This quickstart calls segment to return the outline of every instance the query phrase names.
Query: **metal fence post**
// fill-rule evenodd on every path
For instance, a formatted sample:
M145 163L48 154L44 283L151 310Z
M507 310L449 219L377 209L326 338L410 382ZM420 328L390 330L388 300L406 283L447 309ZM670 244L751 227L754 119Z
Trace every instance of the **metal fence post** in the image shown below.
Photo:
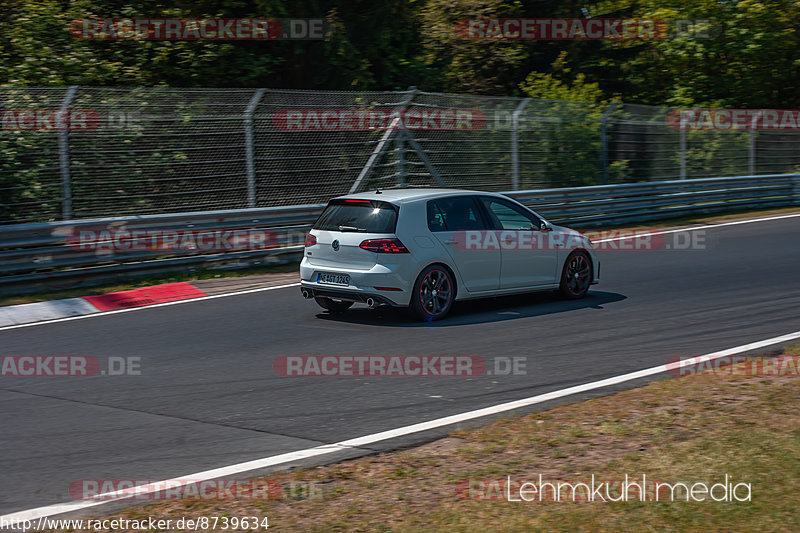
M408 142L421 160L431 175L440 187L446 187L446 186L441 176L434 166L432 162L422 147L410 131L404 130L400 133L404 139L404 140Z
M758 121L763 112L759 111L752 119L749 133L748 146L748 174L751 176L755 175L756 157L756 129Z
M519 117L524 109L532 99L530 98L524 98L517 106L512 115L511 148L512 180L512 190L520 190L519 162L518 131L519 127Z
M253 115L256 108L266 90L267 89L261 88L254 93L245 111L244 116L245 149L247 178L248 200L248 205L251 209L257 207L257 182L255 162L254 129Z
M59 130L58 135L59 159L60 173L62 189L62 220L71 220L73 216L70 164L68 138L69 132L69 127L64 127ZM59 110L59 116L63 118L68 111L77 90L79 86L69 86ZM69 123L68 118L64 122Z
M406 184L406 169L405 146L403 133L402 131L395 136L395 148L396 166L395 181L398 185L402 185Z
M680 129L680 179L683 180L687 179L687 153L686 155L687 147L687 138L686 129L682 123Z
M372 171L377 164L386 147L388 142L396 130L397 125L402 118L398 114L392 121L387 129L384 133L351 187L348 194L356 193L363 182ZM398 111L402 113L420 91L415 86L409 88L407 97L395 107L393 113Z
M614 101L602 116L600 132L601 152L602 176L602 184L607 185L609 181L608 164L608 153L607 130L607 120L611 113L619 104Z

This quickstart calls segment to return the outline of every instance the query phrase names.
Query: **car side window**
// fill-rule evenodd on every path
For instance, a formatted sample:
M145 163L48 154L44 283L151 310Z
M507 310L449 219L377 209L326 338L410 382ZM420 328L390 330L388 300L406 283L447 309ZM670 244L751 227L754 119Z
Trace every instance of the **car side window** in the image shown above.
M474 199L468 196L458 196L460 197L443 198L429 201L427 205L428 217L428 226L431 232L444 231L456 231L480 229L485 229L485 225Z
M439 207L435 201L429 201L427 204L427 209L428 227L431 232L437 232L446 231L446 228L444 216Z
M492 221L497 229L512 230L536 230L540 229L541 221L531 213L517 205L499 198L487 197L482 197L481 200L487 210Z

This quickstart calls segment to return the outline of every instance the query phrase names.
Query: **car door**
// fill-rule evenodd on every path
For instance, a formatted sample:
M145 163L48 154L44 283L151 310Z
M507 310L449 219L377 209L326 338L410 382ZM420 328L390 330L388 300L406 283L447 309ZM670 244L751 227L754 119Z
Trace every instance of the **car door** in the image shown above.
M431 200L427 203L428 225L431 232L446 250L459 271L466 289L471 292L489 291L498 289L501 269L501 254L499 248L488 249L464 246L464 236L468 231L478 234L485 233L488 228L487 223L475 197L462 195Z
M497 239L500 244L502 265L500 279L500 288L516 288L554 284L557 276L558 250L552 244L549 232L541 230L541 220L523 206L502 198L487 196L482 196L479 201L484 206L491 226L497 233Z

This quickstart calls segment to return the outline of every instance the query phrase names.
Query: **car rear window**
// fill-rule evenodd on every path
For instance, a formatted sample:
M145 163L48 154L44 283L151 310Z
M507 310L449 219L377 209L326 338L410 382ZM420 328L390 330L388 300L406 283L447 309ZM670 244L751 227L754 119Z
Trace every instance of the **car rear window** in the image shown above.
M343 200L332 200L314 224L313 229L332 231L356 231L368 233L394 233L396 228L397 214L397 207L386 202L371 200L362 200L347 199Z

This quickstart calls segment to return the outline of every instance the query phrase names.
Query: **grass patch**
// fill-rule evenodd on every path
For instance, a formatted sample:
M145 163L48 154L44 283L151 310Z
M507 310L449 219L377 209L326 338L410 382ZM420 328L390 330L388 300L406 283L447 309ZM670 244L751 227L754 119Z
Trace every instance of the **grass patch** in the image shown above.
M307 490L285 490L282 498L266 501L173 501L135 508L113 515L124 517L146 515L162 518L198 517L203 515L268 516L271 530L320 532L517 531L652 531L681 532L734 531L768 532L797 530L796 496L800 491L800 378L796 376L703 375L660 380L644 387L517 418L499 421L478 429L453 432L449 437L409 450L381 454L331 465L276 475L270 478L285 488L301 482ZM489 501L466 497L455 488L469 480L514 478L535 481L540 473L545 480L588 481L593 473L598 480L616 480L627 475L640 479L643 473L652 480L713 483L724 480L726 474L734 481L752 484L752 497L750 502L557 502L527 502ZM786 354L800 354L800 345L788 348Z

